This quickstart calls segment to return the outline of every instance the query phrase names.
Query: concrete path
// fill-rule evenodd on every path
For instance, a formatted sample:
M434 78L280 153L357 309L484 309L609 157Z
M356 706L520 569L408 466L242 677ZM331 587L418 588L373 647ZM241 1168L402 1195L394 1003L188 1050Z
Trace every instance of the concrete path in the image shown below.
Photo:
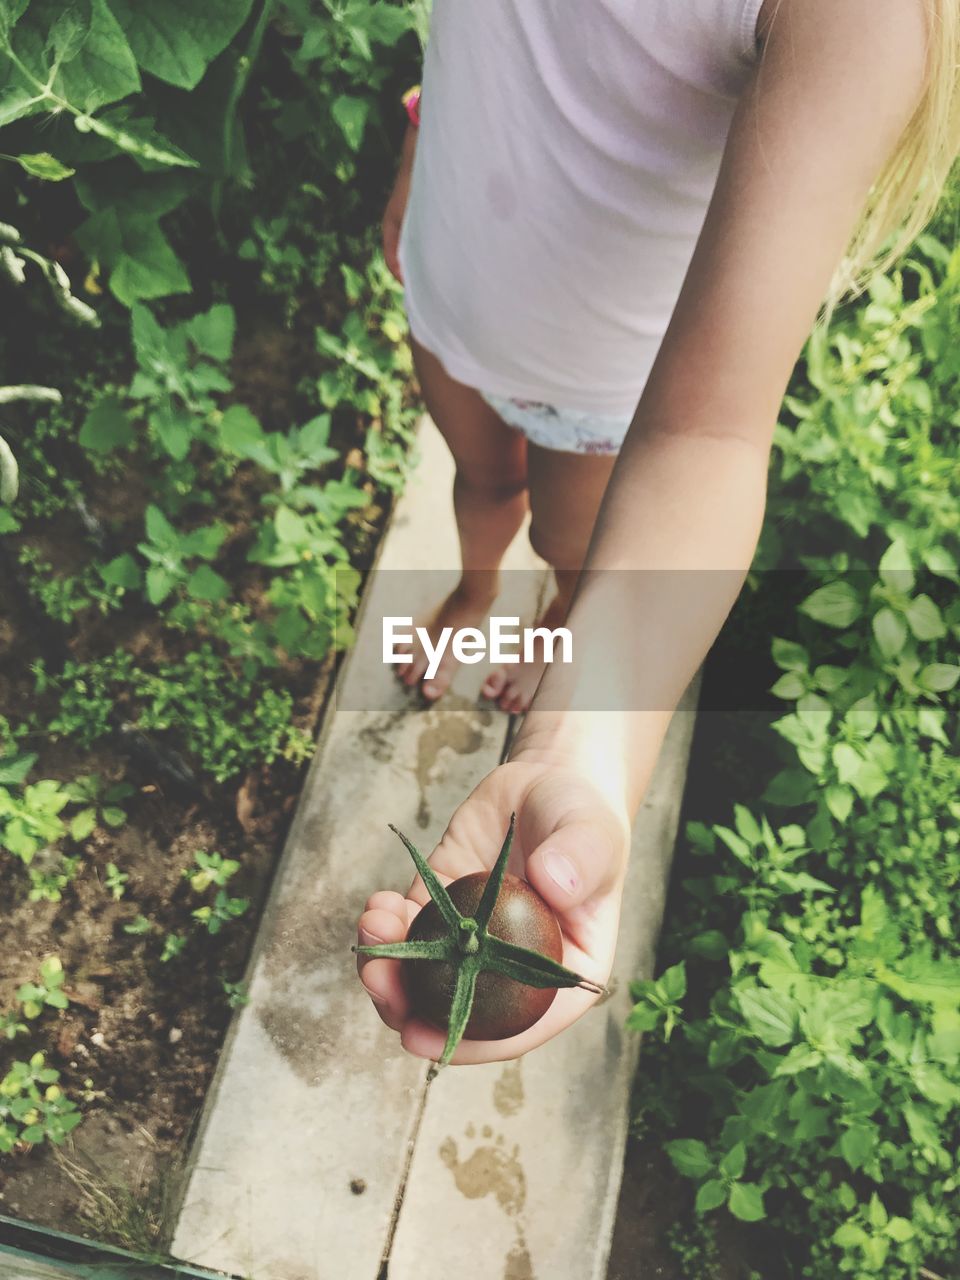
M395 596L396 577L377 573L358 624L358 641L311 767L248 972L250 1000L234 1021L206 1104L172 1249L175 1258L257 1280L502 1280L602 1280L616 1207L638 1038L623 1033L628 980L651 972L693 721L692 699L677 714L634 836L634 851L612 995L571 1032L515 1064L446 1071L426 1091L426 1065L402 1053L395 1035L382 1026L357 982L350 950L357 913L374 887L406 888L410 877L406 856L385 824L392 821L426 849L433 847L455 805L502 758L509 719L476 699L484 668L462 668L452 693L429 710L401 691L371 650L380 647L380 617ZM456 564L448 458L433 426L425 422L420 434L423 458L392 521L379 564L380 571ZM547 578L523 539L511 551L511 567L530 570L507 579L511 600L495 607L531 622L542 603ZM437 575L405 578L405 586L436 599ZM410 613L432 603L410 599Z

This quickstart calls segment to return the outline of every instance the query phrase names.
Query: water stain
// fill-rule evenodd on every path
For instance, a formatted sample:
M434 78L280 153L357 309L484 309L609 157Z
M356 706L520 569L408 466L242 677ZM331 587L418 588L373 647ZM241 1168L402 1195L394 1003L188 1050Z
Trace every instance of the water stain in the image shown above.
M359 738L364 747L375 760L381 763L388 763L392 760L397 743L395 739L396 730L409 714L409 708L403 707L386 714L366 725L360 730Z
M494 1145L479 1146L467 1159L460 1160L456 1141L451 1137L446 1138L439 1148L440 1157L451 1172L458 1190L468 1199L479 1199L492 1194L507 1215L514 1216L523 1208L526 1195L526 1179L518 1158L519 1148L515 1146L511 1154L505 1149L501 1134Z
M503 1280L536 1280L531 1258L523 1236L519 1234L516 1242L507 1256Z
M505 1117L516 1114L522 1107L524 1100L524 1093L521 1070L521 1059L506 1063L500 1076L493 1086L493 1100L498 1113Z
M445 698L426 713L417 746L416 766L414 770L419 792L418 824L423 830L429 826L431 817L427 794L440 758L445 751L452 751L459 755L469 755L481 749L485 740L485 731L493 721L493 711L457 695L447 694Z
M354 960L348 949L354 937L356 915L350 904L312 893L298 893L277 906L268 924L269 934L263 953L263 970L270 986L269 999L256 1001L254 1016L294 1073L309 1086L319 1085L325 1078L330 1064L342 1050L344 1032L362 1006L360 990L354 979Z

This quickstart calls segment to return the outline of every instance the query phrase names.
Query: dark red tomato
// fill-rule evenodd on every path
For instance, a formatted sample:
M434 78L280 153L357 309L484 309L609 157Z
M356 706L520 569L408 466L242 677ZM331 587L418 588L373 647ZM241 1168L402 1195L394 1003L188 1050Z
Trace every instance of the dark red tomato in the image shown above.
M534 1025L544 1015L556 996L556 989L537 989L487 970L478 976L473 1006L464 1037L477 1040L497 1040L514 1036ZM554 912L527 882L507 872L487 930L504 941L536 951L558 962L562 960L562 935ZM445 1029L455 984L455 972L451 965L435 961L405 960L401 963L404 982L414 1013L421 1018ZM472 916L478 905L488 876L481 872L466 876L446 886L455 906L464 916ZM431 900L417 914L407 934L407 940L433 940L450 936L436 905Z

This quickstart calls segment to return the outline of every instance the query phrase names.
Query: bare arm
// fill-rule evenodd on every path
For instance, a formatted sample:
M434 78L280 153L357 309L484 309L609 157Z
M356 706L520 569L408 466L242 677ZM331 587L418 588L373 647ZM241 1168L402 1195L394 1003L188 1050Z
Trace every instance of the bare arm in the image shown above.
M585 662L597 662L591 673L548 672L521 732L512 757L574 764L605 790L612 803L634 811L646 787L671 711L720 630L753 559L763 515L770 444L785 386L876 176L913 112L924 77L925 13L919 0L783 0L769 33L765 53L738 107L709 213L684 288L603 503L570 624ZM626 708L622 713L561 713L574 683L591 693L602 661L605 704ZM589 572L625 569L658 571L629 574Z

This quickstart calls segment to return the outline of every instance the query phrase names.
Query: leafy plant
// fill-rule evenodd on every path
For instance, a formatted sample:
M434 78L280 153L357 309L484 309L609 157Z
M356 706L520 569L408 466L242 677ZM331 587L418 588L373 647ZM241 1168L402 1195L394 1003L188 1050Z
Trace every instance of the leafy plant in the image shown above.
M79 1123L83 1115L74 1102L65 1095L57 1082L61 1075L56 1069L47 1066L44 1054L38 1051L27 1061L15 1061L0 1082L0 1154L9 1153L19 1144L34 1146L46 1140L59 1145Z
M69 1001L63 989L65 976L61 961L54 955L49 955L41 962L39 981L22 984L16 992L16 997L22 1006L24 1016L29 1019L37 1019L46 1007L62 1010L67 1008Z
M226 859L218 852L208 853L199 849L194 856L194 865L196 869L185 869L182 874L190 883L195 892L202 893L213 884L223 889L239 869L240 863L234 859Z
M960 254L922 237L909 270L876 281L865 304L848 310L829 335L815 334L795 378L776 437L768 520L758 557L759 569L775 570L794 555L807 588L779 624L770 652L780 674L771 692L786 705L767 738L759 802L733 805L733 821L691 822L686 829L690 854L709 870L692 876L670 946L685 957L656 983L637 984L631 1026L676 1031L668 1049L647 1054L643 1090L646 1120L675 1135L666 1146L677 1168L697 1184L696 1208L702 1215L726 1211L746 1222L775 1215L786 1274L810 1280L846 1275L904 1280L956 1270L960 1187L952 1158L960 1139L960 965L955 906L960 874L957 641L960 637L957 393L960 364L955 358ZM759 576L741 608L750 611L765 585Z
M217 935L226 924L244 914L250 906L249 899L230 896L222 889L217 892L213 903L192 910L192 917L203 925L211 935Z

